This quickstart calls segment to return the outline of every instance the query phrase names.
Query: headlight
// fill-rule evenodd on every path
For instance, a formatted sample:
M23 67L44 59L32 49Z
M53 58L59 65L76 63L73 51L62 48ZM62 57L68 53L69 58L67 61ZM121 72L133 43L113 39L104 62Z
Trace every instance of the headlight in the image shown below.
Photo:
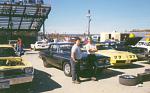
M102 58L98 60L98 63L102 63L100 64L106 63L110 63L110 58Z
M114 59L117 59L117 56L114 56Z
M119 59L121 59L121 56L118 56Z
M25 73L28 74L33 74L34 73L34 69L32 67L28 67L24 69Z
M106 58L105 61L105 63L110 63L110 58Z
M132 55L129 55L130 58L132 58Z
M104 63L105 60L103 59L98 60L99 63Z
M133 55L133 59L134 58L137 56Z

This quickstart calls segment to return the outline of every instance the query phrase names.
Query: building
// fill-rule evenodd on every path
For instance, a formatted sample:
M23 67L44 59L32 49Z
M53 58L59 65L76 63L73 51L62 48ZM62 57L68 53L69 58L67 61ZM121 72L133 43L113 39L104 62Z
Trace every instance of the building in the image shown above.
M147 37L148 35L149 34L150 34L150 29L132 29L134 30L130 31L130 33L134 33L136 37ZM150 35L149 35L149 36L150 36Z
M17 39L19 35L22 38L24 42L25 46L27 46L31 43L35 42L36 38L37 40L37 35L41 28L44 24L45 21L48 17L49 12L50 14L51 8L50 3L49 5L43 4L38 4L24 3L25 0L1 0L0 3L0 43L6 43L9 41L7 40ZM16 3L20 1L23 1L23 3Z
M125 33L113 32L103 32L105 33L100 33L100 42L104 42L110 40L119 41L123 41L129 37L129 33Z

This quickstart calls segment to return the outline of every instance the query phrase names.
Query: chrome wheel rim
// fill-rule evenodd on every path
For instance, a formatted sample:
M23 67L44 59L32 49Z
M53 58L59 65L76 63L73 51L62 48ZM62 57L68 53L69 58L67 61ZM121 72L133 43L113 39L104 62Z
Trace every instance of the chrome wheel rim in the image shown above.
M66 74L69 74L70 72L70 66L71 65L67 64L65 65L65 69L64 69Z

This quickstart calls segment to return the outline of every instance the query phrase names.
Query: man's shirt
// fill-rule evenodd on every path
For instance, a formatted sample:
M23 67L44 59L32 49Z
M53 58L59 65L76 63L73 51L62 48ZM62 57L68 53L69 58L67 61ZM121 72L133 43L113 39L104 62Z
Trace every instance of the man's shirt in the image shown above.
M96 46L93 44L88 44L90 43L86 44L86 47L85 45L87 52L87 54L94 54L96 52L91 52L88 50L92 49L96 49Z
M82 57L82 53L80 47L76 45L73 45L72 49L71 50L71 54L74 53L75 53L74 57L75 55L75 59L81 59Z

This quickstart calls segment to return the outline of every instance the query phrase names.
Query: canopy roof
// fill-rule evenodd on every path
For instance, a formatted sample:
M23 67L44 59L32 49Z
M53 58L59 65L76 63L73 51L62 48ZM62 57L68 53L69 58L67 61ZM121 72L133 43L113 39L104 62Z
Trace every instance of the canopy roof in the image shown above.
M0 3L0 31L40 31L40 29L44 22L48 17L49 12L50 14L51 9L50 5L38 4L24 4L20 5L22 4L6 3L8 4L4 3Z

